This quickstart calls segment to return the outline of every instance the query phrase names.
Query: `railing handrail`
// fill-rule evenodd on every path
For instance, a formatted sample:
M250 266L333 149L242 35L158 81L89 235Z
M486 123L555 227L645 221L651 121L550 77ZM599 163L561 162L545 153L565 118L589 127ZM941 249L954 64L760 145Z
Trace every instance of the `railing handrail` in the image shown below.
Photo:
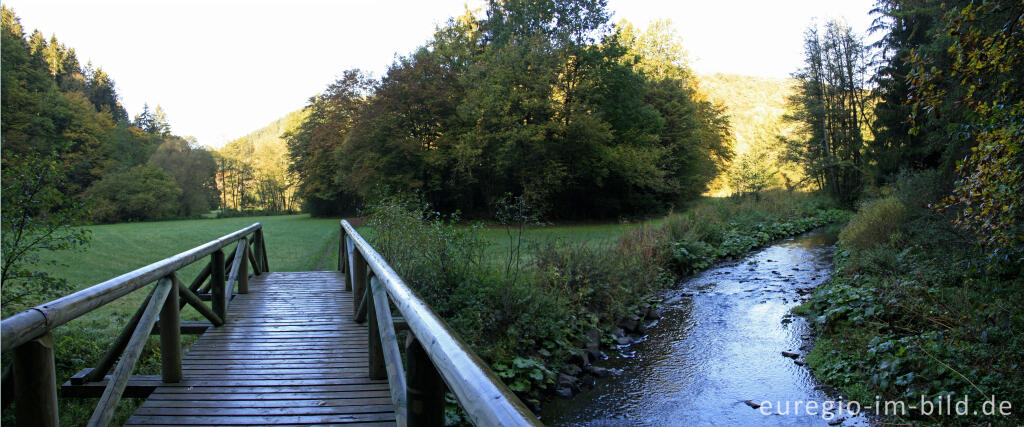
M392 301L401 313L410 330L421 344L436 369L466 412L472 422L477 425L539 425L537 418L472 351L404 282L376 250L366 242L348 221L341 219L341 226L374 274L383 284Z
M261 223L257 222L247 227L194 248L153 263L71 294L26 310L0 321L0 352L5 352L21 345L61 325L77 318L168 275L173 272L223 248L262 228Z

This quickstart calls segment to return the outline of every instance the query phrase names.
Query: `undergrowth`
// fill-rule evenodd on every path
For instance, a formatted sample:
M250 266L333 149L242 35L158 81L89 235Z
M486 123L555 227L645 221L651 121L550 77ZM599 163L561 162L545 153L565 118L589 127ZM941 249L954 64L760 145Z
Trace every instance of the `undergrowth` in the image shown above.
M1024 375L1020 374L1024 364L1024 311L1020 302L1024 299L1024 284L1020 266L990 265L986 254L973 244L974 238L952 226L953 212L935 213L924 206L935 200L941 188L934 172L903 176L889 196L866 202L840 235L832 281L818 288L810 302L801 308L814 320L819 337L807 361L817 378L837 387L844 399L865 402L892 400L919 407L922 401L939 402L949 398L955 403L967 398L969 413L959 416L925 414L912 410L882 418L884 422L951 425L1019 425L1024 419ZM984 416L984 401L993 399L1013 405L1011 415Z

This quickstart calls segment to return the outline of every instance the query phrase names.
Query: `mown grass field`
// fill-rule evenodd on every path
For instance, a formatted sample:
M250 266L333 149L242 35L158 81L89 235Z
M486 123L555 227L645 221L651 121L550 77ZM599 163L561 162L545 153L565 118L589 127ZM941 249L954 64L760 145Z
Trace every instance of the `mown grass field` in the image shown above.
M327 270L336 268L337 240L339 235L338 218L312 218L307 215L280 216L250 217L111 224L90 226L92 240L84 250L58 252L50 257L60 259L64 266L48 267L49 273L68 280L74 291L80 290L203 244L214 239L258 222L263 225L271 271L294 271ZM530 241L545 239L570 239L596 243L612 241L631 225L620 223L536 227L528 228L523 235L523 249L527 249ZM140 290L98 310L88 317L130 316L145 297L145 290ZM505 259L512 243L505 228L490 227L482 230L484 236L491 245L487 254L496 261ZM207 262L201 260L179 271L179 277L188 284ZM368 227L358 227L359 231L365 234L373 233Z
M49 273L67 280L75 291L80 290L203 244L257 222L263 223L270 266L274 271L301 271L314 269L326 255L329 243L337 241L338 232L337 219L315 219L305 215L189 220L98 225L88 227L92 232L91 242L84 250L59 252L52 255L60 260L63 266L49 267ZM131 315L145 297L146 290L141 289L98 310L85 318ZM206 260L200 260L178 272L183 282L189 283L205 264Z

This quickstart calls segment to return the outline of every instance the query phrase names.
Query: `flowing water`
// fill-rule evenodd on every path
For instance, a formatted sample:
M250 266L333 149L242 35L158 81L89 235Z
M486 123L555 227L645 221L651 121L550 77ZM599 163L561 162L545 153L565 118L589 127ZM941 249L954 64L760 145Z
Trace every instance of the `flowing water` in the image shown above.
M840 424L840 416L826 416L821 405L831 401L804 366L780 352L798 353L800 362L810 347L810 329L805 319L788 313L812 288L828 279L835 236L831 231L819 230L786 240L752 254L743 260L723 263L689 279L663 295L662 318L649 327L641 342L612 351L608 360L598 361L597 365L614 369L614 375L597 380L596 386L570 398L558 398L545 404L541 420L550 425L734 425L751 426L770 425L791 426ZM842 417L842 425L863 425L866 421L861 417ZM746 402L771 402L771 409L750 407ZM805 404L814 400L814 410Z

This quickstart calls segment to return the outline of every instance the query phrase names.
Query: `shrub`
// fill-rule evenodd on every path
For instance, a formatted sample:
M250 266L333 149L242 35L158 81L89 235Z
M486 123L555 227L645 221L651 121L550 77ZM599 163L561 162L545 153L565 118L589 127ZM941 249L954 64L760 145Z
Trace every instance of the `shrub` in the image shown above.
M161 169L144 165L140 165L129 169L109 172L87 189L83 196L95 203L92 212L93 219L99 222L138 221L172 218L178 211L177 201L182 192L174 180Z
M58 188L63 186L64 177L55 158L24 158L12 155L9 160L5 159L2 189L2 217L0 221L0 240L2 244L2 273L0 277L0 305L5 316L18 310L60 295L70 287L65 279L49 275L42 266L63 266L62 262L46 258L52 252L79 248L88 243L90 234L87 230L71 226L83 217L84 209Z
M476 353L489 362L526 397L536 396L539 390L554 382L554 374L534 360L518 357L544 351L549 357L556 354L560 357L570 348L565 336L573 327L574 309L558 291L529 272L522 274L524 280L516 280L521 275L484 260L486 241L479 232L480 226L460 227L453 222L458 218L443 219L419 198L403 196L383 196L368 205L366 211L370 242L411 288L471 346Z
M939 171L930 169L925 171L911 172L903 171L898 176L895 182L893 195L911 209L917 208L927 210L929 204L939 199L950 192L949 179L945 179Z
M861 249L865 249L889 243L891 235L900 230L906 217L907 211L906 206L896 198L891 196L870 201L862 205L858 212L840 234L839 239L841 245Z
M687 274L703 270L709 267L718 256L717 250L711 245L699 240L688 239L680 241L674 242L669 247L671 264L670 265L673 270L683 274Z

